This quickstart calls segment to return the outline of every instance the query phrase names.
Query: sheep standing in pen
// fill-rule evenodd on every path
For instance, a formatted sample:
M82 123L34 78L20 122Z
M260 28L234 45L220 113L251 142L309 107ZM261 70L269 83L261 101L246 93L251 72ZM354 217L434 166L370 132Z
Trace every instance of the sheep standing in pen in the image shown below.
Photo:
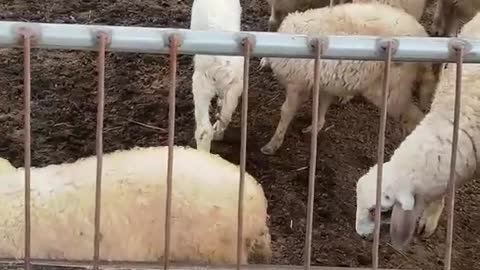
M436 8L433 19L432 30L433 34L437 36L443 36L445 35L451 37L455 36L459 28L461 23L464 23L472 19L477 13L480 9L480 0L438 0L436 4Z
M211 140L221 140L225 130L231 121L232 115L238 104L239 97L242 93L243 89L243 57L235 56L194 55L194 71L192 79L192 90L193 94L196 126L195 133L196 144L198 149L210 152L211 144ZM190 30L197 30L236 31L240 31L241 15L242 11L239 0L194 0L192 7ZM217 106L221 107L220 112L213 127L210 121L209 110L211 100L216 94L218 98Z
M290 14L286 17L279 28L279 32L285 33L304 34L312 36L335 35L409 36L417 36L424 37L428 36L425 30L413 16L399 9L390 6L377 3L350 3L327 8L314 9ZM302 132L320 131L325 123L325 115L332 101L335 96L348 96L360 94L377 106L381 106L382 98L384 65L383 61L329 60L321 60L320 65L320 89L319 118L318 127L306 127ZM387 106L389 115L401 119L406 133L410 132L424 116L423 112L412 102L412 95L414 83L418 78L421 82L420 94L422 107L427 107L436 83L431 63L421 63L403 62L391 64L390 93ZM282 144L289 125L297 111L299 106L307 100L313 87L314 75L314 59L278 58L266 58L280 83L286 87L286 99L281 108L281 116L273 138L260 150L265 154L274 154Z
M175 146L173 165L171 248L170 257L172 262L189 263L236 264L237 215L239 180L239 168L216 155L193 149ZM152 261L162 260L164 251L165 204L168 147L147 147L114 152L103 155L103 167L100 256L102 260ZM96 176L96 157L88 157L75 162L31 169L31 225L32 257L47 259L90 260L93 254L95 180ZM5 170L0 175L0 258L20 258L24 256L24 169L4 166ZM241 263L247 263L247 257L269 262L271 257L270 234L267 225L267 201L261 186L248 172L245 177L243 252Z
M431 236L437 227L442 212L450 174L452 135L454 120L456 65L449 64L448 68L444 70L429 113L410 135L402 142L389 161L383 165L383 175L381 205L383 212L392 210L390 232L393 245L400 249L406 247L411 240L417 227L417 232L425 237ZM479 157L477 151L480 147L480 64L463 64L463 87L462 91L456 169L456 186L460 187L466 182L476 177L479 166ZM358 234L366 236L374 232L374 223L372 213L376 203L376 190L377 164L357 181L357 197L356 230ZM480 39L480 13L467 23L460 34L461 38Z

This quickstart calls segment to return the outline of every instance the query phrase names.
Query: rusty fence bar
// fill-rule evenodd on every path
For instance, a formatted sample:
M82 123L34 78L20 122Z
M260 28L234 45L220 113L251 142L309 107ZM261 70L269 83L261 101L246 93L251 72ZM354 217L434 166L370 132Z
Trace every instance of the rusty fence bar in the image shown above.
M456 74L455 97L454 117L452 141L451 160L450 173L447 192L447 226L446 245L444 269L449 270L451 269L452 255L454 220L455 192L456 170L455 171L456 166L458 142L459 126L460 118L459 120L461 103L462 79L463 60L464 54L464 46L460 43L453 43L453 47L456 57Z
M385 134L387 114L387 102L390 80L390 71L392 59L392 52L393 46L392 41L385 41L381 48L385 55L384 66L384 73L382 97L382 104L380 112L380 118L378 138L377 161L377 175L376 198L375 216L374 241L372 251L372 269L377 270L379 263L379 251L380 233L381 211L381 195L382 191L383 169L385 146Z
M312 43L315 54L314 67L314 86L313 90L312 113L311 135L310 152L309 173L307 205L307 218L305 242L304 251L305 249L305 259L304 266L306 270L311 269L312 230L313 224L314 193L315 189L316 167L317 155L318 121L320 77L320 62L322 54L322 48L323 44L322 39L318 38Z
M31 53L32 33L27 29L22 29L18 32L23 38L24 71L24 157L25 179L25 193L24 197L25 217L24 250L24 264L25 270L30 270L31 266L31 209L30 205L31 201L30 197L31 193L31 118Z
M168 129L168 147L167 180L165 219L165 231L164 254L164 268L165 270L169 269L170 265L169 258L170 254L171 220L171 212L172 190L173 164L173 155L175 131L175 112L176 90L177 57L177 51L179 44L178 37L174 34L169 37L170 57L170 78L169 101L169 113L168 120L169 124Z
M105 56L106 46L108 39L108 35L100 31L97 36L98 46L97 67L98 71L97 100L97 109L96 142L97 168L96 173L95 200L94 233L94 243L93 266L93 270L98 270L99 256L100 230L101 200L102 171L103 163L103 127L104 121L105 79Z
M388 91L389 87L390 69L392 61L455 61L457 65L454 120L450 177L448 188L448 213L447 246L445 254L445 270L451 269L451 262L453 239L453 226L455 191L455 170L458 141L462 67L463 63L480 63L480 41L470 40L454 43L455 57L451 56L449 45L452 39L446 38L416 38L408 37L385 39L377 37L316 37L260 32L242 32L238 33L194 31L177 29L49 24L6 22L0 22L0 47L24 47L24 129L25 143L25 252L23 262L26 270L30 270L31 265L92 266L94 270L117 264L139 268L159 268L158 262L106 262L100 259L101 194L103 145L103 130L105 95L105 51L116 51L170 54L169 124L167 182L165 213L164 269L226 269L230 266L188 266L170 265L171 209L172 199L173 155L175 131L175 114L177 54L211 54L238 55L244 57L244 80L242 96L240 164L238 210L237 243L237 258L236 269L301 269L302 266L240 265L243 255L243 221L244 185L246 169L247 123L250 58L254 56L300 57L314 58L314 80L310 153L307 216L305 240L305 260L304 269L329 270L352 269L368 269L379 270L379 248L381 211L380 207L383 170ZM31 109L30 105L31 93L31 73L30 56L32 47L41 48L88 50L94 49L98 50L98 74L96 147L97 165L95 200L94 248L93 261L42 260L31 257L30 169L31 165ZM317 133L320 90L319 86L320 61L325 59L344 59L383 60L385 65L378 143L378 161L374 241L372 249L372 267L364 268L332 267L311 267L312 236L318 131ZM0 259L0 263L19 262L12 259ZM467 46L469 53L464 53Z
M243 84L241 118L241 137L240 160L240 169L239 188L238 209L237 242L237 260L236 269L240 270L241 262L243 254L243 226L244 220L243 216L244 208L244 187L246 168L247 127L248 100L249 78L250 57L252 46L251 41L249 37L245 37L242 41L242 48L244 60L243 72Z
M158 264L158 262L139 262L117 261L104 261L100 260L100 265L102 269L122 268L123 269L141 269L154 270L161 269ZM68 268L79 267L83 268L91 266L91 261L76 261L54 260L48 260L32 259L32 265L41 266L70 267ZM170 267L171 270L231 270L235 268L235 265L183 265L177 264ZM300 270L304 269L304 266L296 265L267 265L251 264L242 266L242 269L249 270ZM311 266L311 270L371 270L371 267L338 267L316 266ZM18 263L7 262L12 266L17 266ZM393 269L380 268L377 270L391 270ZM401 269L404 270L414 270L412 269ZM0 264L4 263L1 259Z

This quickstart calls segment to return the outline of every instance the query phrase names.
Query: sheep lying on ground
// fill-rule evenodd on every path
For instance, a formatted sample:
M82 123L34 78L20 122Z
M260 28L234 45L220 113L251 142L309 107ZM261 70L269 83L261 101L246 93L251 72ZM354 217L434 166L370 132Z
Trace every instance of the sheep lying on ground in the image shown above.
M210 152L211 144L212 139L217 140L223 139L223 135L225 130L231 121L232 115L238 104L239 97L242 93L243 89L243 57L234 56L194 55L194 71L192 81L192 89L194 102L196 127L195 132L195 138L198 149ZM191 22L191 30L207 30L240 31L241 9L239 0L195 0L192 7ZM217 106L221 107L220 112L213 127L210 121L209 112L210 102L216 94L218 98Z
M297 11L304 11L310 9L318 8L326 6L330 4L330 0L266 0L268 3L271 10L268 25L268 31L275 32L287 14ZM346 2L351 2L351 0L333 0L333 4L337 3L342 4Z
M434 15L432 27L432 31L434 35L439 36L443 36L445 35L451 37L455 36L459 28L461 23L467 22L475 16L480 9L480 0L438 0L436 9Z
M428 237L435 231L444 206L444 197L446 193L450 173L451 151L455 95L456 65L450 64L442 76L429 113L410 135L402 142L389 161L384 164L381 204L381 208L385 211L392 209L390 233L394 246L400 249L406 246L411 240L415 231L417 219L420 219L417 233L421 233L424 237ZM476 64L463 64L463 89L461 99L460 124L456 169L456 186L458 187L475 177L479 164L479 157L476 150L480 148L480 77L480 66ZM370 235L374 229L373 217L369 213L375 206L377 168L375 164L357 183L357 199L356 230L359 235ZM465 25L460 36L463 38L480 39L480 13L471 21Z
M331 8L324 8L292 13L286 17L279 28L279 32L287 33L304 34L312 36L325 35L363 35L386 36L428 36L425 30L414 17L396 8L386 5L375 3L353 3L349 4L338 5ZM302 132L318 132L324 126L326 112L334 97L360 94L379 107L382 101L384 61L326 60L320 62L320 89L319 122L318 127L313 128L309 126ZM286 99L281 109L281 117L275 133L269 142L260 150L265 154L273 154L282 144L288 127L300 105L306 101L313 87L314 73L314 59L278 58L266 58L280 83L286 87ZM422 107L428 105L428 97L432 95L436 83L431 63L420 63L405 62L391 64L390 95L388 99L388 112L390 116L402 119L406 133L410 132L424 116L423 112L411 101L413 84L420 76L421 86Z
M187 263L236 264L237 214L239 179L239 168L216 155L193 149L175 146L173 167L171 249L170 257L173 262ZM106 260L153 261L162 260L164 248L165 203L168 147L132 148L105 154L103 160L100 258ZM96 157L88 157L69 164L53 165L31 169L32 256L36 258L52 259L89 260L93 256L94 205L96 170ZM24 168L0 174L0 258L23 257L24 233ZM270 237L267 221L267 201L261 186L250 174L245 175L243 254L242 263L247 263L247 256L268 262L271 256Z

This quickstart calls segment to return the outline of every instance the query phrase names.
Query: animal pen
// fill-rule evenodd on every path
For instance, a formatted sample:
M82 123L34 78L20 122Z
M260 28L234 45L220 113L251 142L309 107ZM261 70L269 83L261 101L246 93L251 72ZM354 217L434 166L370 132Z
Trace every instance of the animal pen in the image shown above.
M455 108L452 153L456 153L458 141L462 67L463 63L480 63L480 41L443 38L434 38L394 37L390 38L342 36L310 37L305 36L258 32L242 32L238 33L193 31L180 29L172 29L91 25L28 23L8 21L1 21L0 26L0 47L16 47L23 48L24 82L25 211L25 255L23 261L26 270L33 265L62 266L93 266L94 270L105 267L120 267L141 268L162 266L166 269L226 269L233 266L214 267L173 265L169 262L171 208L172 178L173 150L175 130L175 100L177 73L177 55L185 54L238 55L244 57L244 87L242 95L241 124L241 149L240 154L237 257L239 263L241 255L242 214L247 142L247 119L250 57L278 57L315 58L315 81L318 82L319 62L325 59L381 60L385 62L383 92L378 141L378 156L377 203L375 211L375 224L374 243L372 253L372 267L366 268L318 267L311 266L311 253L317 150L317 133L311 132L307 217L305 240L305 269L331 270L350 269L379 269L379 247L381 211L380 206L380 195L384 157L387 92L389 85L389 70L393 61L405 61L454 62L457 66L457 76L455 94ZM32 48L56 49L97 50L98 88L97 126L96 135L97 172L95 203L95 225L94 250L91 261L57 261L31 257L30 194L31 140L31 78L30 61ZM165 249L163 265L158 262L116 262L102 261L99 255L102 173L105 67L105 55L106 51L168 54L170 58L170 71L168 144L169 148L165 232ZM455 188L453 179L456 155L452 155L449 190L447 244L444 269L451 269ZM312 126L317 126L318 120L319 92L319 84L315 83L313 94L312 117ZM236 269L301 269L301 266L251 265L241 265L237 262ZM0 263L20 263L14 258L1 258Z

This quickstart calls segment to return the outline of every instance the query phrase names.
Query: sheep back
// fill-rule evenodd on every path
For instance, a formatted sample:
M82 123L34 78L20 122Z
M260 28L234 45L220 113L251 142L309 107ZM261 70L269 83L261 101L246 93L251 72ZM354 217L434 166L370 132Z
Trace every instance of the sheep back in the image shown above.
M171 260L175 262L202 263L236 263L237 204L239 181L239 168L215 155L193 149L174 147L171 234ZM100 257L106 260L151 261L162 260L164 248L165 203L168 147L149 147L114 152L104 155L103 168ZM95 177L96 157L90 157L68 164L53 165L31 169L31 216L32 257L52 259L89 260L93 254ZM0 213L3 221L0 226L0 257L23 257L24 234L23 168L14 173L0 176ZM268 260L271 254L269 230L267 226L267 201L261 186L248 172L245 177L244 224L244 242L245 246L243 262L247 263L247 254Z

